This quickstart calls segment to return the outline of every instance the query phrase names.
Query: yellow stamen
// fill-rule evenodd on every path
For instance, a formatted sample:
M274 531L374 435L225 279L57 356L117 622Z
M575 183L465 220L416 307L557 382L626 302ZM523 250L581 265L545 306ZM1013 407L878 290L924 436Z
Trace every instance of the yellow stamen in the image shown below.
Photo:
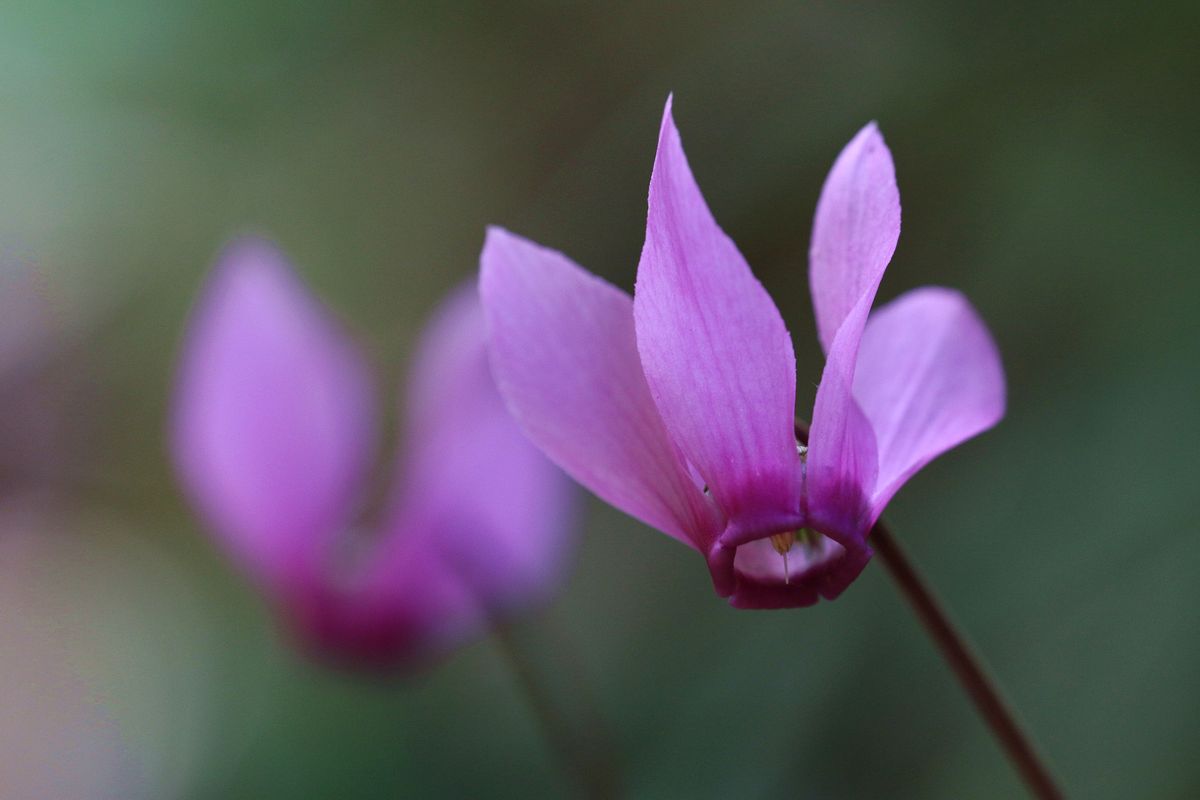
M796 539L796 535L795 531L789 531L784 533L776 534L770 536L770 541L774 549L781 555L785 555L792 547Z
M772 546L778 554L782 556L784 564L785 576L785 584L790 583L790 576L788 564L788 553L794 544L796 539L796 534L793 530L788 532L771 535L769 538Z

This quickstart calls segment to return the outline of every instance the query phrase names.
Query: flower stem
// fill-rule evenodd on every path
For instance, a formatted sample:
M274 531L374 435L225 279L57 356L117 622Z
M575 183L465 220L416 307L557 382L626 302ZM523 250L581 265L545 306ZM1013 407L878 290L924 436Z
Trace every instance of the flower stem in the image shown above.
M905 597L909 602L988 726L1035 797L1045 800L1059 800L1063 795L1036 751L1027 733L1023 730L979 660L926 584L897 540L881 519L871 531L871 541Z
M581 797L591 800L609 800L620 796L618 776L611 750L603 739L603 732L590 726L586 739L575 732L567 714L554 700L542 681L538 678L533 662L528 658L509 625L497 623L494 627L494 637L498 650L507 662L549 746L556 751L565 769L575 780Z
M883 520L878 520L870 534L870 538L885 565L977 709L1034 796L1042 800L1061 800L1063 795L1028 737L962 634L956 629L946 612ZM798 417L795 422L796 439L805 446L808 442L809 424Z

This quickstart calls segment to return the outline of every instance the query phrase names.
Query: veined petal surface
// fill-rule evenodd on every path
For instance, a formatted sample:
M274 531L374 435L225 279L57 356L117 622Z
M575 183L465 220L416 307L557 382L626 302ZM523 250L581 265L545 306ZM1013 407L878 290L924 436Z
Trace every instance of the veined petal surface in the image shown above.
M632 300L627 294L580 268L565 256L495 227L489 231L481 259L481 294L487 321L493 375L509 408L532 441L571 476L610 504L690 545L705 551L717 532L717 521L666 431L643 374L635 337Z
M667 101L649 193L647 234L639 265L634 304L638 350L651 392L671 437L704 480L733 525L742 528L771 528L778 520L799 513L799 465L793 429L795 410L795 360L790 337L776 307L729 237L716 225L689 168Z
M186 490L228 549L255 578L271 587L313 575L329 542L346 524L371 452L374 416L371 386L364 361L329 313L312 298L293 273L282 254L265 240L245 239L228 246L191 318L176 386L172 435L173 455Z
M910 291L871 314L861 341L853 391L874 432L879 454L879 474L872 498L872 522L903 483L934 457L998 423L1005 411L1005 378L998 350L985 325L966 298L956 291L935 286Z
M873 296L865 296L851 311L831 346L816 397L809 439L806 467L806 511L813 524L844 546L852 546L847 537L863 540L870 525L868 519L870 494L876 483L878 471L877 446L871 425L852 395L859 339Z
M900 202L891 155L876 125L872 123L864 127L840 153L824 184L816 211L810 250L809 280L819 336L823 349L828 352L839 329L851 311L865 295L873 297L895 250L900 230Z

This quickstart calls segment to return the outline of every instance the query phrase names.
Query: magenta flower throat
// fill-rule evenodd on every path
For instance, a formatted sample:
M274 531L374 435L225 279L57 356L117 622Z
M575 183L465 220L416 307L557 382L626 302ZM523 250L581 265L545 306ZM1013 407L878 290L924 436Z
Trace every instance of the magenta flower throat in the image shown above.
M633 298L562 256L496 227L489 231L481 260L481 284L494 375L512 413L543 452L597 496L703 554L717 592L740 608L791 608L837 597L861 572L872 555L867 534L899 487L932 458L994 425L1004 414L1005 384L999 354L986 328L964 296L945 288L919 287L870 314L876 291L898 242L900 207L891 155L873 123L858 133L837 158L818 201L811 242L809 278L820 343L826 354L807 444L795 437L796 367L790 336L773 302L734 245L715 222L690 171L667 101L650 187L647 227Z

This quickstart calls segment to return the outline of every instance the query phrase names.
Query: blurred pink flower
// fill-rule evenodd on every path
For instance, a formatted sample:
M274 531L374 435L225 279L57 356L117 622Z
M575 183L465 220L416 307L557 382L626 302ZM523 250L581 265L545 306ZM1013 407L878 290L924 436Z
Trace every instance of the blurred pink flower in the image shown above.
M223 254L190 323L176 389L172 435L175 463L186 491L225 549L278 605L304 641L325 655L370 666L414 665L436 655L484 628L493 618L545 598L558 583L570 543L570 492L566 478L533 447L508 415L492 381L486 359L483 322L475 286L458 290L445 302L426 331L409 383L405 449L397 480L376 536L354 535L352 528L372 459L375 414L368 368L358 350L294 275L281 252L264 241L249 239L233 243Z
M650 187L647 231L633 298L556 253L500 229L490 229L482 256L481 290L488 324L494 374L511 410L543 451L596 495L705 555L716 591L740 608L798 607L836 597L857 577L871 556L867 533L898 488L933 457L997 423L1005 409L1004 375L996 347L972 306L954 290L929 287L911 291L867 317L899 236L900 208L891 155L874 124L868 125L843 149L826 181L815 216L809 274L820 342L827 354L807 442L798 442L794 429L796 374L792 344L779 312L733 243L714 221L688 166L667 100Z

